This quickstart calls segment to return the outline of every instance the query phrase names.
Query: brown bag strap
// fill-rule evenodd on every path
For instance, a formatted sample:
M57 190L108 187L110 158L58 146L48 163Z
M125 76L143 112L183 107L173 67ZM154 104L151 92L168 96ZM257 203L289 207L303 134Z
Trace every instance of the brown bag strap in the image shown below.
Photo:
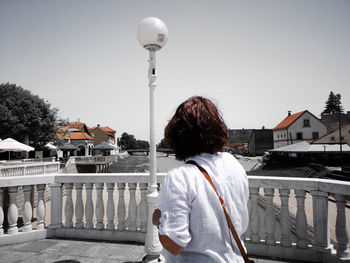
M233 235L238 247L245 262L246 263L253 263L254 261L249 259L243 247L240 239L236 231L229 215L226 208L224 201L217 191L217 190L209 175L205 169L198 165L195 161L191 160L190 160L185 163L187 164L192 164L196 166L202 173L210 184L214 190L217 196L218 197L223 209L228 225Z

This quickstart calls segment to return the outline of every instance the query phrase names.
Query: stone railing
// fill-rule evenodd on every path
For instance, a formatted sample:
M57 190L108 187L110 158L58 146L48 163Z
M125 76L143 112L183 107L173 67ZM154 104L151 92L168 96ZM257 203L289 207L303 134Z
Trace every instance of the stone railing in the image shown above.
M54 177L45 175L34 175L30 176L0 177L0 245L5 245L22 242L46 238L47 236L47 232L45 228L45 215L46 211L44 197L45 188L49 184L54 183ZM23 188L22 209L23 227L19 230L18 224L19 210L17 204L17 198L19 187ZM34 216L31 201L31 196L34 185L38 197ZM8 226L7 233L4 233L3 222L4 224L4 215L7 215ZM32 224L32 216L37 218L35 224ZM9 207L7 211L3 209L5 205ZM4 191L8 192L8 197L5 197ZM7 204L6 204L4 199L8 199Z
M49 227L50 234L56 237L73 238L82 238L115 241L128 241L145 242L145 238L147 227L147 207L146 196L148 188L149 174L99 174L97 177L96 174L68 174L66 175L60 175L55 177L55 183L50 185L52 198L51 203L51 223ZM158 178L159 182L163 180L165 174L159 174ZM62 193L63 187L66 191L66 195L63 199Z
M245 243L249 254L292 260L297 260L311 262L350 262L348 229L346 216L350 216L349 208L346 212L345 206L350 193L350 182L331 180L276 177L271 177L249 176L250 200L249 208L250 212L250 219L248 231L244 234ZM334 229L336 248L330 243L330 231ZM260 210L259 199L264 198L265 208ZM334 197L336 204L329 202L330 195ZM312 235L311 242L307 235L312 228Z
M0 165L0 177L24 176L36 175L51 174L55 174L59 173L60 167L60 166L59 162L40 162L36 163L32 162L22 162L9 164L12 162L10 162L5 165Z
M0 245L48 237L58 237L82 239L93 239L109 241L131 241L144 242L146 237L147 223L147 207L146 196L149 178L148 174L82 174L69 174L65 175L0 178L0 199L4 187L8 188L9 194L9 202L8 215L9 227L7 233L2 232L3 213L3 201L0 200ZM332 180L249 176L250 196L249 206L250 216L250 221L248 229L243 238L249 254L257 256L278 258L288 260L299 260L311 262L350 262L348 249L349 243L347 232L347 222L346 199L350 192L350 183ZM16 203L16 195L18 186L22 186L24 190L23 215L23 226L19 232L17 224L18 210ZM35 185L39 196L36 211L37 223L31 224L32 208L29 200L31 185ZM47 184L51 190L50 213L45 210L42 194ZM330 245L330 232L334 228L336 245ZM158 181L160 185L166 174L158 174ZM331 203L327 198L331 195L335 197L335 204ZM331 218L330 210L334 211L334 224ZM61 194L65 188L66 195ZM312 228L311 240L309 233ZM49 228L44 228L45 223Z
M79 156L71 157L71 159L75 158L75 163L80 164L105 164L113 162L115 159L116 161L116 155L111 155L107 156Z

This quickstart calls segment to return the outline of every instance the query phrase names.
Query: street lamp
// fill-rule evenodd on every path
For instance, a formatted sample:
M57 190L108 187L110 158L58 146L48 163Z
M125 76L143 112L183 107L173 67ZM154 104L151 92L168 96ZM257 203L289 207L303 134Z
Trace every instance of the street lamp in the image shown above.
M145 251L147 254L143 261L144 262L160 262L165 260L160 254L162 247L159 241L157 228L152 223L152 214L155 209L158 195L157 189L156 166L156 148L154 134L154 93L156 86L155 82L156 78L155 68L156 66L156 61L155 52L162 48L165 44L167 40L168 32L166 25L159 18L153 17L148 17L141 21L138 27L137 33L139 44L149 51L149 65L148 76L149 82L150 114L150 182L149 191L147 195L148 216L147 225L147 230L145 244Z

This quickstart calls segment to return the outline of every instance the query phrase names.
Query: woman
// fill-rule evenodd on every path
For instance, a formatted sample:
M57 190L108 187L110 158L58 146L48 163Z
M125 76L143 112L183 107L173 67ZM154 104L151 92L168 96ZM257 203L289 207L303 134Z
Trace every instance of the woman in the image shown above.
M167 251L167 262L244 262L228 226L222 207L214 190L196 165L187 163L170 171L163 182L158 200L158 208L153 215L153 224L159 228L159 240ZM225 203L234 226L240 237L246 230L248 225L248 218L247 203L249 195L247 176L243 168L231 154L222 152L227 141L227 128L215 105L208 99L197 96L185 101L178 107L175 114L165 128L165 137L175 153L176 159L186 161L193 161L206 170Z

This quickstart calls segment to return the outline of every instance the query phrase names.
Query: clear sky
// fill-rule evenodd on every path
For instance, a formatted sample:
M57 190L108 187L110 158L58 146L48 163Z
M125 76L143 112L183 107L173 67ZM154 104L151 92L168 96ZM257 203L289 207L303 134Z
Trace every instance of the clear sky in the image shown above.
M350 112L350 1L332 0L316 0L198 1L179 0L121 1L103 0L99 1L67 0L0 0L0 83L8 82L17 84L46 100L59 110L59 116L74 121L79 120L92 127L98 124L116 129L118 137L124 132L133 133L137 139L149 140L149 108L147 71L148 67L148 52L139 45L136 34L138 24L144 17L155 16L160 18L166 23L169 33L168 42L157 54L157 87L155 95L156 121L156 142L163 138L163 129L179 104L190 96L201 95L212 99L218 106L229 128L273 128L286 117L288 109L295 113L307 109L319 117L331 90L341 94L343 107Z

